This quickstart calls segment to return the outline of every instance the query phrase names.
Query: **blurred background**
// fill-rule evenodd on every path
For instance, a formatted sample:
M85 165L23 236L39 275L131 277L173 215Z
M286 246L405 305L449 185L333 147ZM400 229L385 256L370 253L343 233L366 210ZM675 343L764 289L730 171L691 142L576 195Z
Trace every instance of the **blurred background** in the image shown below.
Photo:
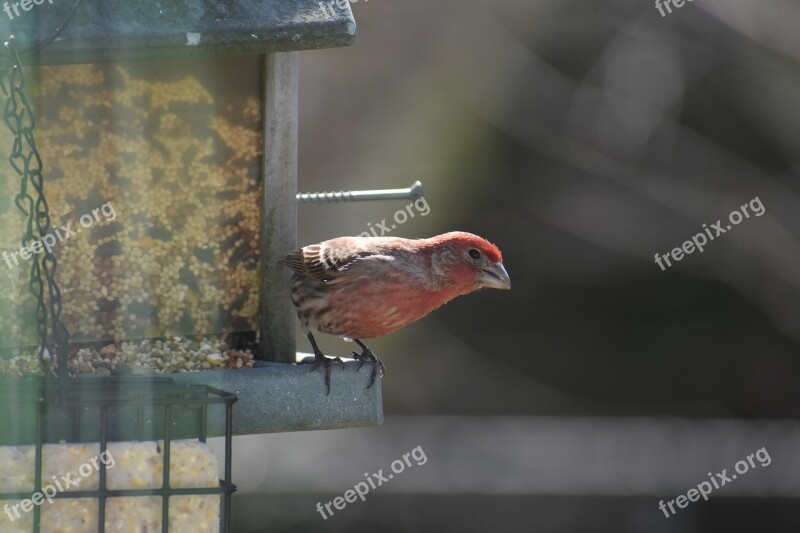
M662 16L652 1L500 0L373 0L351 4L359 27L355 46L300 54L300 191L402 188L421 179L430 211L398 226L392 235L421 238L457 229L480 234L500 246L513 283L512 291L485 291L457 300L408 328L369 344L388 367L383 387L386 422L381 427L235 438L235 531L594 531L625 532L796 531L800 525L800 426L797 422L800 387L800 192L797 178L800 135L800 4L789 0L695 0ZM405 207L401 201L299 207L300 244L360 233ZM671 250L757 197L765 209L662 272L653 257ZM427 458L325 520L315 506L325 504L418 446ZM658 507L727 469L763 447L771 459L669 517ZM346 355L352 346L326 337L321 344L326 353ZM299 350L310 351L304 338L298 337Z

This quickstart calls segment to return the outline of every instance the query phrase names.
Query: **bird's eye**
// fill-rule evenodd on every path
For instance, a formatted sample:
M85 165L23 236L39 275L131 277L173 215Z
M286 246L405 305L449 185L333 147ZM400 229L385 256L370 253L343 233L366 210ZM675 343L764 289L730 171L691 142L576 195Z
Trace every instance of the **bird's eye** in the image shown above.
M479 250L473 248L468 251L469 256L474 260L477 260L481 258L481 254Z

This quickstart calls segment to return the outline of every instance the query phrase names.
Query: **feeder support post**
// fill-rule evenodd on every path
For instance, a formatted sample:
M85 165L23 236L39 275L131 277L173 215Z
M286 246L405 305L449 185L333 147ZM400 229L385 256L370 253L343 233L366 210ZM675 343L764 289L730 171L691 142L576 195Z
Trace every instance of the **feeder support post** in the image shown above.
M297 247L297 201L298 91L298 51L265 54L264 130L263 209L260 249L261 310L260 333L260 357L273 362L294 363L296 358L295 339L295 317L290 298L289 283L290 271L277 262Z

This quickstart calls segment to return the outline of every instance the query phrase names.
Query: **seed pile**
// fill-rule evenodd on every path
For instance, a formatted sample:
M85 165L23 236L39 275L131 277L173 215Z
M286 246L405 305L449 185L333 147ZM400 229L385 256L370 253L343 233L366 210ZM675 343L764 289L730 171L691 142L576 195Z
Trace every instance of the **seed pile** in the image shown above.
M73 347L70 353L69 370L71 374L86 373L94 373L102 376L119 375L152 375L205 370L251 368L254 364L254 355L249 349L241 350L234 349L218 338L194 340L176 337L168 340L145 340L130 342L114 343L96 347ZM0 358L0 375L17 376L41 374L37 351L14 348L9 358ZM55 361L51 359L51 366L55 367ZM50 359L49 351L45 356Z
M59 261L57 278L63 294L63 319L75 342L114 341L115 353L109 358L94 350L79 349L74 359L77 372L127 365L155 369L158 373L221 367L199 349L180 347L163 356L138 352L143 344L123 343L127 339L214 335L232 331L258 330L258 247L261 209L262 103L258 98L259 74L257 58L218 59L115 65L51 66L28 70L37 119L37 142L43 158L46 193L55 227L71 223L74 231L80 217L111 201L117 214L114 220L103 219L60 244L53 250ZM34 304L28 290L29 261L12 268L0 261L0 346L23 346L36 343L34 325L23 317L32 317ZM13 203L20 184L7 163L0 160L0 252L19 251L23 220ZM26 369L37 360L18 353L16 362L0 362L0 369ZM0 125L0 154L11 148L11 134ZM182 361L172 355L176 353L196 353Z

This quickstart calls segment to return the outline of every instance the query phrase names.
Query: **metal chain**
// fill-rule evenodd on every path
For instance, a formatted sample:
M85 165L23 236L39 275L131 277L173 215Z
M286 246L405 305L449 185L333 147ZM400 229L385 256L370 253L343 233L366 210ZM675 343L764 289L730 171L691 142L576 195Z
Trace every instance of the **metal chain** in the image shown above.
M11 166L20 176L20 191L15 200L16 206L27 219L25 232L21 242L23 247L30 247L33 242L39 241L51 231L51 218L43 186L42 160L36 145L34 130L36 123L33 111L25 94L26 79L12 35L4 45L8 62L6 75L2 81L2 90L6 98L3 116L5 123L15 137L9 159ZM39 359L46 376L51 376L49 361L44 357L48 344L48 314L50 319L50 333L55 344L59 376L63 382L68 375L68 349L69 333L61 319L62 309L61 292L55 280L57 259L47 247L43 247L43 254L32 254L29 288L36 301L36 312L37 328L40 341ZM47 288L47 298L45 298L45 283Z

